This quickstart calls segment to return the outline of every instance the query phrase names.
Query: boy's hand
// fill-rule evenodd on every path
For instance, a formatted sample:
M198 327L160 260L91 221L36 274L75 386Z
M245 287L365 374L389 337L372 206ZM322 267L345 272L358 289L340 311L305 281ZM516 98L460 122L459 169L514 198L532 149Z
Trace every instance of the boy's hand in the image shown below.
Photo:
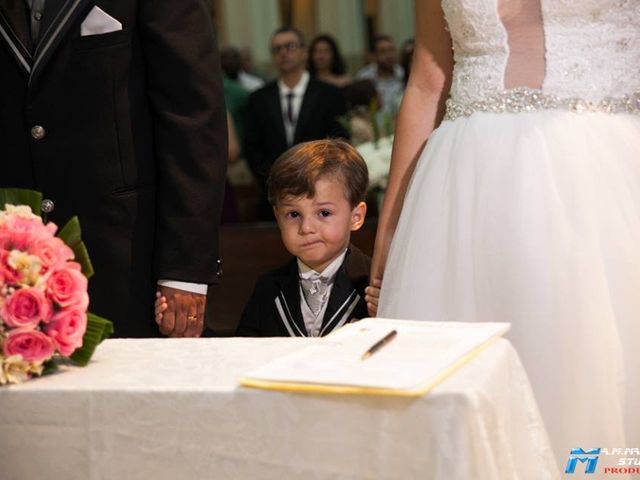
M162 296L161 292L157 290L156 294L155 309L155 321L159 326L162 322L163 316L163 312L167 310L168 306L166 297Z
M377 278L372 280L370 285L365 288L365 299L367 306L368 312L371 317L375 317L377 315L378 305L380 295L381 279Z

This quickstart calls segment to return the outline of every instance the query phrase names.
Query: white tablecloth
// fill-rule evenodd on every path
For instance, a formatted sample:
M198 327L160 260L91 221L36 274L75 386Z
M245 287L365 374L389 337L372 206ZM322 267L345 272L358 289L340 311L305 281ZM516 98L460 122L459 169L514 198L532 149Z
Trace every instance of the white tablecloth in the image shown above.
M237 381L245 372L277 356L308 345L314 339L181 339L109 340L102 343L88 368L74 368L18 386L0 388L0 479L7 480L63 479L68 480L117 479L311 479L537 479L557 478L557 469L526 377L517 356L507 340L499 340L423 398L291 394L238 387Z

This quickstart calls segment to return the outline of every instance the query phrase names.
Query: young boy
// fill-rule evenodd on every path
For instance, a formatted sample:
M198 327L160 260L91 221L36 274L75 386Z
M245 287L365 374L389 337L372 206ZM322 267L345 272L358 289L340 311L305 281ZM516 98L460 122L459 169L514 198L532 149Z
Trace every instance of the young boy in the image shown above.
M341 140L319 140L300 144L290 149L279 157L272 167L267 182L269 196L285 248L296 258L285 265L259 277L251 297L244 309L236 334L240 336L323 336L346 323L367 316L367 306L364 299L364 290L367 286L370 267L370 258L350 243L350 234L363 226L367 208L364 200L368 185L368 171L363 159L351 145ZM156 302L156 320L161 319L166 306L165 298L160 296Z
M323 336L347 323L367 316L367 309L364 299L364 289L367 285L371 259L349 243L351 232L359 229L363 225L367 207L364 201L368 184L367 166L354 148L345 142L337 140L320 140L299 144L286 152L273 164L268 181L269 200L273 208L285 247L296 258L287 264L260 277L242 315L237 331L238 336Z

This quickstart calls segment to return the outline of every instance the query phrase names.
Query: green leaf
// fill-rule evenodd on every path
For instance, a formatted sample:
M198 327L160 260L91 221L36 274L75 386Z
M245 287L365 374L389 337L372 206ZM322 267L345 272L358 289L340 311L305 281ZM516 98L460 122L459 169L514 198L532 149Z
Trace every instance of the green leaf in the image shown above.
M86 366L89 362L97 346L100 342L113 334L113 325L110 321L91 313L87 313L87 328L83 337L83 344L81 348L76 349L70 357L74 364L81 366Z
M52 373L58 370L58 366L56 362L52 360L50 360L45 362L44 361L42 375L47 375Z
M352 133L351 123L347 115L337 116L336 119L337 121L349 134L351 136L353 132Z
M36 191L24 189L10 188L0 188L0 210L5 209L5 204L20 205L26 205L30 206L34 214L41 215L42 194Z
M370 102L369 107L369 118L374 131L374 136L373 143L377 150L378 142L381 136L378 121L379 104L377 100L374 96Z
M84 276L89 279L93 276L94 270L87 250L84 242L80 242L72 247L74 253L75 259L81 266L81 270Z
M83 274L89 279L94 274L94 270L92 266L88 252L85 245L81 239L81 229L78 217L73 216L58 233L58 237L62 239L74 252L75 259L81 266Z
M79 217L75 216L70 219L58 233L58 237L62 239L68 246L73 247L77 243L81 241L81 232L80 223L78 218Z
M393 117L390 113L386 112L383 115L383 121L385 136L393 135L394 131L394 121Z

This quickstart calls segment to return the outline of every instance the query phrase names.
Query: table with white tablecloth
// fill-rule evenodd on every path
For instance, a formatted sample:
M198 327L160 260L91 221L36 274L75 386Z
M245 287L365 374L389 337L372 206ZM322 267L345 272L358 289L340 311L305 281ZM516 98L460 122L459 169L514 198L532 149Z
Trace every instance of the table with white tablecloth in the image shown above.
M4 480L60 479L69 480L115 479L367 479L484 479L556 479L557 469L527 377L511 344L503 338L496 341L426 395L416 398L381 396L308 394L267 391L238 386L238 379L249 370L279 356L310 345L318 339L275 338L263 339L177 339L107 340L101 344L88 368L65 367L58 373L15 386L0 388L0 477Z

